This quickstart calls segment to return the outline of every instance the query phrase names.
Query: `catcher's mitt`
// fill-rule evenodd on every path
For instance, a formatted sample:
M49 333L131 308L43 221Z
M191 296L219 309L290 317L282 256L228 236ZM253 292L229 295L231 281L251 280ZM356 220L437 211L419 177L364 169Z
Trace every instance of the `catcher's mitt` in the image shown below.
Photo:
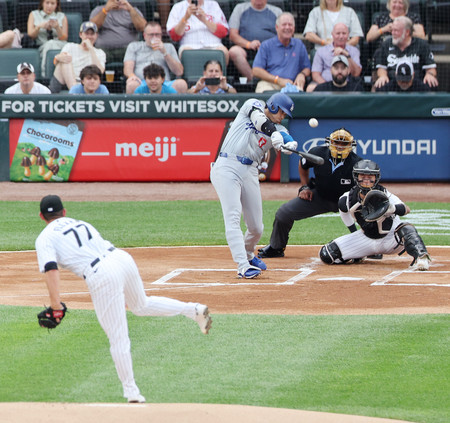
M37 313L38 321L40 326L45 328L52 329L59 325L64 317L67 310L66 304L62 303L61 304L63 308L62 310L54 310L50 307L45 309L38 314Z
M362 217L368 222L373 222L378 220L385 216L387 213L392 212L392 207L390 207L390 203L388 197L384 192L377 190L372 190L367 193L364 199L362 206L361 213Z

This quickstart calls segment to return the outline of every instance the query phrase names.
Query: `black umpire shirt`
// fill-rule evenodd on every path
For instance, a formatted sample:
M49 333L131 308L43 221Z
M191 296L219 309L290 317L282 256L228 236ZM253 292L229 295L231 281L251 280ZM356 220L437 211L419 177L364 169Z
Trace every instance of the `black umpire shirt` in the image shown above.
M349 92L360 91L364 91L364 88L360 79L359 80L349 79L346 85L342 87L335 86L332 81L328 81L317 85L314 90L314 92L338 91L345 91Z
M336 166L333 161L330 150L327 146L317 146L310 149L309 153L322 157L325 161L323 165L315 165L308 161L302 159L301 165L304 170L314 167L315 183L315 187L320 196L327 200L337 203L340 196L351 189L354 185L352 173L354 164L363 159L353 152L343 161L338 161Z

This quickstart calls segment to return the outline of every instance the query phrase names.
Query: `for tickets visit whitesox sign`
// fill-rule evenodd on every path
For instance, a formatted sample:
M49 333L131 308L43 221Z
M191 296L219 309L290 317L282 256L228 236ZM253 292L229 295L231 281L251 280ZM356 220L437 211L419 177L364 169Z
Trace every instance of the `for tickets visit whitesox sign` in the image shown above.
M11 119L10 124L10 179L16 181L208 181L211 163L215 160L231 119L163 119L159 120L133 119L101 119L59 120ZM279 180L279 160L272 170L272 180Z

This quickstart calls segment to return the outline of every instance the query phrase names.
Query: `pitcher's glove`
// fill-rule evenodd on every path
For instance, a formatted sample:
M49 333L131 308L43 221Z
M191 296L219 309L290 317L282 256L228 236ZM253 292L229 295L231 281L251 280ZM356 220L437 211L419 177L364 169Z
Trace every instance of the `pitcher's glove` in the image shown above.
M65 315L67 308L65 304L61 302L63 309L61 310L54 310L50 307L45 309L38 314L37 314L39 325L44 328L53 329L60 324Z
M391 205L387 196L384 192L377 190L372 190L367 193L364 199L362 206L361 213L362 217L368 222L374 222L379 220L386 216L395 212L395 207L393 204Z

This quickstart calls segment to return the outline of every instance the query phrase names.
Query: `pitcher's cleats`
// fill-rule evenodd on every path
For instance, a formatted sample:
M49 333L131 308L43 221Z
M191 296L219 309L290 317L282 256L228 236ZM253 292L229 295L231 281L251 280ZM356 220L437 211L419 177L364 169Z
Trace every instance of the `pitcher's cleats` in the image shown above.
M139 395L131 397L128 398L128 403L145 403L146 401L145 397L139 394Z
M253 256L255 257L251 260L249 260L249 264L252 266L257 267L262 270L266 270L267 268L266 264L259 258L257 256Z
M261 269L260 269L257 267L251 266L242 273L243 272L238 272L238 278L252 279L258 277L261 273Z
M258 257L261 258L269 258L284 257L284 252L285 248L276 249L272 248L270 244L258 250Z
M206 305L198 304L197 304L195 309L196 313L195 320L198 324L202 333L207 334L208 334L212 324L212 320L209 311L208 307Z

